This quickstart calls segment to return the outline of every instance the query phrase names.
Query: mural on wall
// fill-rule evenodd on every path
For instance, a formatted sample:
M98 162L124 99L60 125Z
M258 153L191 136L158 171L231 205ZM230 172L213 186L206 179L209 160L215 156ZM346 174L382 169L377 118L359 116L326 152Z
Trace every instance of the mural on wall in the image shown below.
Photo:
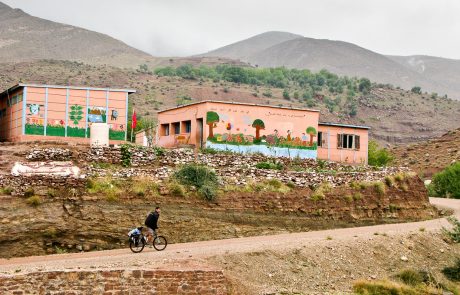
M213 111L208 111L206 116L209 129L209 133L207 143L207 147L234 151L239 152L258 152L269 155L280 156L308 158L316 158L317 152L317 143L313 140L317 133L315 128L307 125L301 134L296 134L291 130L287 130L285 134L281 135L277 129L272 129L273 131L266 135L261 135L261 131L269 129L265 122L261 119L257 118L253 120L246 116L242 117L243 123L247 126L237 126L232 122L225 122L222 118L229 120L227 115L218 113ZM222 133L214 133L214 129L219 126L221 122L228 132ZM290 125L289 124L276 124L285 127Z
M25 134L34 135L44 135L44 105L40 104L27 104L26 124L25 127Z
M67 126L67 136L72 137L85 137L85 128L83 128L79 127L80 122L83 118L83 106L75 104L70 107L69 115L69 119L73 126Z
M95 123L106 123L106 109L103 107L93 107L88 109L88 122Z

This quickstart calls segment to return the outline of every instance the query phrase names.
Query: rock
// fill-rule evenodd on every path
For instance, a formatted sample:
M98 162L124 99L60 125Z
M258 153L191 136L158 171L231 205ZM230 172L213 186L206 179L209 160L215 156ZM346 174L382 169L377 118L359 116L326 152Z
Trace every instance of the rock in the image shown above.
M400 260L401 258L401 261L407 262L409 260L408 257L405 256L401 256Z

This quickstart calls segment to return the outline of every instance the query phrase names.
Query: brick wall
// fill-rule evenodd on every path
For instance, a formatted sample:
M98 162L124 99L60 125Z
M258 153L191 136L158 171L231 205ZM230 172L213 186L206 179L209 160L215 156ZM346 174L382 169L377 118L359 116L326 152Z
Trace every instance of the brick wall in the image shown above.
M105 270L103 271L70 271L38 272L21 275L7 276L0 277L0 294L12 294L16 295L25 294L102 294L106 295L125 294L154 294L158 295L169 294L200 294L204 295L209 294L217 295L222 294L229 294L229 285L227 280L221 271L213 270L200 270L174 271L162 270Z

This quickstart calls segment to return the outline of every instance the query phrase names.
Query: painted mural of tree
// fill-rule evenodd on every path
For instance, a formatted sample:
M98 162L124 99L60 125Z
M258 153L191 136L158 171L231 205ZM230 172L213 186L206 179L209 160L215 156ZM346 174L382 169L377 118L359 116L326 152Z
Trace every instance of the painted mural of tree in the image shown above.
M260 119L255 119L252 125L252 127L256 128L256 139L259 140L260 138L260 130L264 130L265 128L264 122Z
M83 116L82 106L78 105L72 105L70 108L71 110L69 114L70 115L69 118L73 121L74 125L78 125L79 121L83 118L82 114Z
M213 138L214 136L213 132L213 128L216 127L216 124L219 120L220 119L218 114L217 113L212 111L208 111L207 114L206 119L206 123L209 127L209 133L208 138Z
M313 137L317 135L317 132L315 128L310 126L306 129L306 133L310 135L310 146L313 146Z

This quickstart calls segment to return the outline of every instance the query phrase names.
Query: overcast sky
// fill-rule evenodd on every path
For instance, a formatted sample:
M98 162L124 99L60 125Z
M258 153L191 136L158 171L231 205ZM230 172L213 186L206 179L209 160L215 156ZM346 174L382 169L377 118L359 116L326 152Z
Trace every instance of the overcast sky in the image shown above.
M182 56L202 53L249 37L267 31L287 31L308 37L347 41L383 54L405 55L422 54L460 59L460 0L284 0L134 0L0 0L15 8L19 8L32 15L51 20L69 24L104 33L121 40L132 46L157 56Z

